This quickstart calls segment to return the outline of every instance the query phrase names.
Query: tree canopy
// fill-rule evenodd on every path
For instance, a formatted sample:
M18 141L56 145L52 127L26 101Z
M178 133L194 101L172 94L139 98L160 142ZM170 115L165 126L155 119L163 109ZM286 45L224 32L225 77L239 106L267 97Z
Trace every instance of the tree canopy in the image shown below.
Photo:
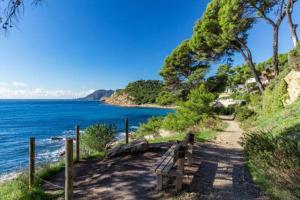
M185 39L179 46L174 49L170 55L166 57L164 64L161 71L160 70L160 75L163 77L165 86L168 91L172 91L177 94L180 98L184 99L188 95L188 91L193 87L199 84L203 80L206 70L208 67L206 63L200 61L195 59L194 55L189 45L189 41Z

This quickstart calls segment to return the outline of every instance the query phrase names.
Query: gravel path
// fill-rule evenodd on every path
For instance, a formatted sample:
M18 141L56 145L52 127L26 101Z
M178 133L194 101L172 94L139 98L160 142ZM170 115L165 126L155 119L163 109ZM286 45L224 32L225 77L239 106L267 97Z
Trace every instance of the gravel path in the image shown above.
M260 200L269 198L262 195L259 189L253 183L246 167L246 164L243 155L243 150L240 143L242 134L242 131L239 127L237 122L233 121L227 121L228 126L224 131L219 133L214 141L209 142L202 144L195 144L194 161L193 167L188 169L189 173L193 174L193 178L188 186L187 191L197 193L198 199L211 199L234 200L250 200L255 199Z

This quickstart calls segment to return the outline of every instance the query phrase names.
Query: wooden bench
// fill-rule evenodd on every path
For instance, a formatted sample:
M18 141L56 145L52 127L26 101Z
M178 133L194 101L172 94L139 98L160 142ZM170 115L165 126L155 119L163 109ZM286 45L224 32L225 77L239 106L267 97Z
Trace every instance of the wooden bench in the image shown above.
M162 190L163 188L163 179L164 177L168 178L175 177L175 186L176 192L177 192L181 191L182 187L182 179L184 172L184 167L185 157L187 157L187 164L191 164L192 162L192 148L193 144L194 136L193 134L187 134L187 137L182 141L172 145L156 164L153 170L152 171L156 173L157 177L157 190Z

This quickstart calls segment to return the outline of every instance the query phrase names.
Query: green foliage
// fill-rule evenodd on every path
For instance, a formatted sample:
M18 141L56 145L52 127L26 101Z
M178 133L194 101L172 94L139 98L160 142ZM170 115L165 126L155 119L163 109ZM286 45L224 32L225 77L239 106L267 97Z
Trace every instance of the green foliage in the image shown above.
M288 54L279 54L278 59L279 63L279 67L280 71L282 71L286 69L287 67L288 69ZM273 64L272 58L269 58L269 59L263 62L259 63L256 65L256 69L261 72L267 69L271 69Z
M114 137L115 135L116 129L115 125L96 124L91 126L86 129L85 130L84 134L81 135L81 139L82 149L83 149L88 152L102 152L105 148L106 144L110 142Z
M236 118L237 120L242 122L243 121L253 116L254 114L255 116L255 112L250 109L246 106L239 106L235 108L236 112Z
M224 92L229 83L229 76L231 71L229 65L220 65L218 68L216 75L207 79L206 86L208 90L208 91L212 92L216 92L221 93L219 92Z
M233 106L225 107L221 106L223 107L217 107L215 108L215 112L220 115L231 115L235 113L235 107Z
M300 199L300 185L299 187L300 176L299 165L300 161L299 154L300 146L299 139L294 139L282 136L275 136L270 132L262 132L260 133L248 133L244 139L245 145L245 151L248 161L248 165L255 181L261 185L265 190L268 193L272 196L272 199Z
M164 64L159 74L164 78L164 83L168 91L172 91L174 96L175 93L180 99L185 100L187 95L191 89L199 84L204 78L205 73L207 68L207 65L201 62L195 62L193 54L189 46L189 41L187 40L182 42L179 46L172 51L171 55L166 57Z
M262 114L266 115L272 112L275 112L279 110L284 108L284 102L287 96L287 85L283 78L275 86L273 90L271 90L271 87L267 87L264 93L263 98L263 109Z
M115 92L116 95L122 95L124 93L124 89L117 89Z
M268 87L267 87L264 92L263 97L263 101L262 105L263 111L262 109L262 114L269 114L272 110L272 90Z
M295 56L300 56L299 54L300 46L300 42L298 42L296 47L289 52L290 55Z
M231 69L231 74L229 78L229 86L237 86L239 84L245 84L246 80L252 77L254 77L253 76L248 66L247 65L244 65L240 66L236 66L232 68Z
M163 117L153 117L149 119L148 120L147 122L140 125L138 129L134 135L137 138L139 138L146 135L154 135L154 136L158 135L158 132L161 126L163 121Z
M177 100L175 95L174 95L167 91L163 90L159 93L159 94L157 98L156 99L156 103L160 105L171 105L175 104Z
M124 91L131 97L132 97L134 102L137 104L155 103L156 99L162 88L162 82L157 80L139 80L128 84Z
M296 70L300 70L300 42L298 42L297 46L295 47L297 48L295 48L289 52L289 57L288 55L289 59L288 57L289 66L290 68Z
M188 101L184 102L182 102L176 110L176 112L168 115L163 122L162 127L170 130L179 131L183 131L197 124L212 114L213 110L213 108L211 104L212 102L215 98L214 94L210 93L207 92L204 85L202 85L197 88L191 91L191 92L188 97Z
M284 108L284 101L286 100L287 96L287 83L286 83L283 78L276 86L273 91L272 111L276 111Z
M219 18L218 14L220 9L220 0L214 0L209 3L202 17L196 24L194 28L194 32L192 37L190 41L190 46L192 50L196 55L197 59L206 59L211 60L219 58L224 52L224 50L227 44L220 36L221 30L219 23Z
M255 121L251 120L251 129L255 128L254 132L249 132L244 139L245 151L247 158L250 171L253 178L256 183L260 184L263 189L269 194L270 194L272 199L299 199L300 195L300 188L298 182L300 181L299 162L299 155L300 140L299 136L300 128L300 100L284 108L276 111L272 111L259 116Z

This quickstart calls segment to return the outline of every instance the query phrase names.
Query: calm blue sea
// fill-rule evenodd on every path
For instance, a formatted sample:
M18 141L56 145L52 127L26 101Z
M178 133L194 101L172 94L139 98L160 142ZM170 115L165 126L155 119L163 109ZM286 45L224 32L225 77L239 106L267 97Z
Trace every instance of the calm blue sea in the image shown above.
M109 124L113 123L118 127L119 137L124 129L124 118L129 117L129 126L133 129L141 123L146 121L150 116L161 116L165 115L171 111L166 109L142 108L127 108L103 104L97 101L84 101L62 100L0 100L0 179L6 175L24 168L28 166L28 145L29 137L36 137L36 144L37 162L42 163L57 160L61 151L63 151L63 147L64 141L53 141L50 137L59 136L74 136L74 128L77 123L81 128L85 128L90 125L97 123L104 123Z

